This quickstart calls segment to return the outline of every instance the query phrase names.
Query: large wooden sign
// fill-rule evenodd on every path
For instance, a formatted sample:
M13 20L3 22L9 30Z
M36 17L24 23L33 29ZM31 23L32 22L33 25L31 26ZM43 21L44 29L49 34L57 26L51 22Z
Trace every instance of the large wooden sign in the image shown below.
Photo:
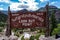
M16 12L18 13L10 13L10 24L12 28L27 28L40 27L45 27L46 25L45 20L46 22L46 12L24 12L26 13L20 12Z

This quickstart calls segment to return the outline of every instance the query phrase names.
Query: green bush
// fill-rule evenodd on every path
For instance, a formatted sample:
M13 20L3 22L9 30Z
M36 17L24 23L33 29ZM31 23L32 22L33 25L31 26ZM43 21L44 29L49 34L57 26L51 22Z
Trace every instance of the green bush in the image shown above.
M16 35L18 37L21 35L17 32L16 31L14 35Z
M35 38L36 37L32 36L31 35L30 40L34 40Z
M32 28L31 31L34 32L35 30L37 30Z
M4 22L0 22L0 27L4 27L5 23Z
M39 40L40 34L39 34L35 36L35 39Z
M20 39L23 40L24 40L24 36Z
M60 28L55 28L52 33L52 35L60 34Z
M53 30L52 35L60 34L60 24L58 24L58 27Z
M3 29L0 29L0 31L1 33Z
M60 27L60 22L58 25L59 29Z

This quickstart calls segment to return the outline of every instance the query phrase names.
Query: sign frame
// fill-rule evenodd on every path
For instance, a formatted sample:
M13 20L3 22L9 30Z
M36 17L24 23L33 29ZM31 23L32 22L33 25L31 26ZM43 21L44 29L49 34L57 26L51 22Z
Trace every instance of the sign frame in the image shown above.
M45 26L46 27L46 12L44 11L43 12L26 12L26 13L23 13L23 12L22 13L20 11L16 13L11 13L9 15L10 16L10 26L11 26L11 28L35 28L35 27L44 27ZM24 19L28 21L30 18L31 20L35 18L39 18L40 20L39 21L36 19L35 22L33 23L30 26L22 26L22 24L20 24L17 22L20 17L22 18L22 20L20 19L21 21L24 20ZM14 23L12 23L12 18L17 17L15 19L17 19L17 21L15 21ZM13 27L15 23L16 22L17 24L19 24L18 26L15 27ZM37 22L37 23L40 23L39 25L33 24ZM40 19L44 19L44 22L42 22L43 20ZM29 22L25 22L25 23L29 23ZM26 18L23 18L23 17L26 17ZM18 17L17 15L19 15ZM34 17L34 18L31 17ZM29 16L31 16L29 17ZM37 21L38 21L38 22ZM41 25L40 24L41 24ZM13 25L13 26L12 25Z

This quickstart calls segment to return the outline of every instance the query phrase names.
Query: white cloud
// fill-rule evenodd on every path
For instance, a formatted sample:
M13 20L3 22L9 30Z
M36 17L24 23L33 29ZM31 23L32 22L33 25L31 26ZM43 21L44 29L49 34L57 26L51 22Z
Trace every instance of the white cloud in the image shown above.
M50 5L56 4L57 2L56 0L55 2L51 2Z
M32 9L33 10L37 10L38 9L37 4L39 3L34 2L36 3L32 2L31 4L31 2L26 5L30 6L26 9L31 10Z
M10 4L10 9L15 11L18 10L24 9L26 7L28 7L25 9L30 10L34 10L33 11L38 9L37 5L38 5L37 1L36 3L35 0L17 0L21 2L13 2L9 0L0 0L0 2L4 2ZM27 4L23 3L26 2L27 2ZM25 7L23 7L24 5ZM19 8L19 6L20 6L20 7Z
M34 2L36 0L19 0L17 1L24 2L24 1L27 2Z
M24 9L22 8L18 8L19 5L20 7L20 3L11 3L10 8L11 10L15 10L13 11Z
M19 10L24 9L19 7L20 6L29 6L25 9L29 10L33 10L33 11L38 9L37 5L38 5L37 1L36 3L35 0L18 0L22 3L16 3L18 2L14 3L11 3L10 6L11 10ZM27 2L27 4L23 3L26 2Z
M5 10L2 8L0 8L0 10Z
M50 0L39 0L42 2L48 1Z
M0 0L0 2L10 3L10 0Z

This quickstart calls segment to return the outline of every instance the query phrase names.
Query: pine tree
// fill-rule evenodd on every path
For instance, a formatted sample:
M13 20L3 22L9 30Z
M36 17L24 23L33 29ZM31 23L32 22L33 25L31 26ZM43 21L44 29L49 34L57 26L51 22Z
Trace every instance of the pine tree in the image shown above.
M55 28L57 28L57 22L55 16L55 12L57 11L54 10L51 15L51 29L50 34L52 37L52 33Z

